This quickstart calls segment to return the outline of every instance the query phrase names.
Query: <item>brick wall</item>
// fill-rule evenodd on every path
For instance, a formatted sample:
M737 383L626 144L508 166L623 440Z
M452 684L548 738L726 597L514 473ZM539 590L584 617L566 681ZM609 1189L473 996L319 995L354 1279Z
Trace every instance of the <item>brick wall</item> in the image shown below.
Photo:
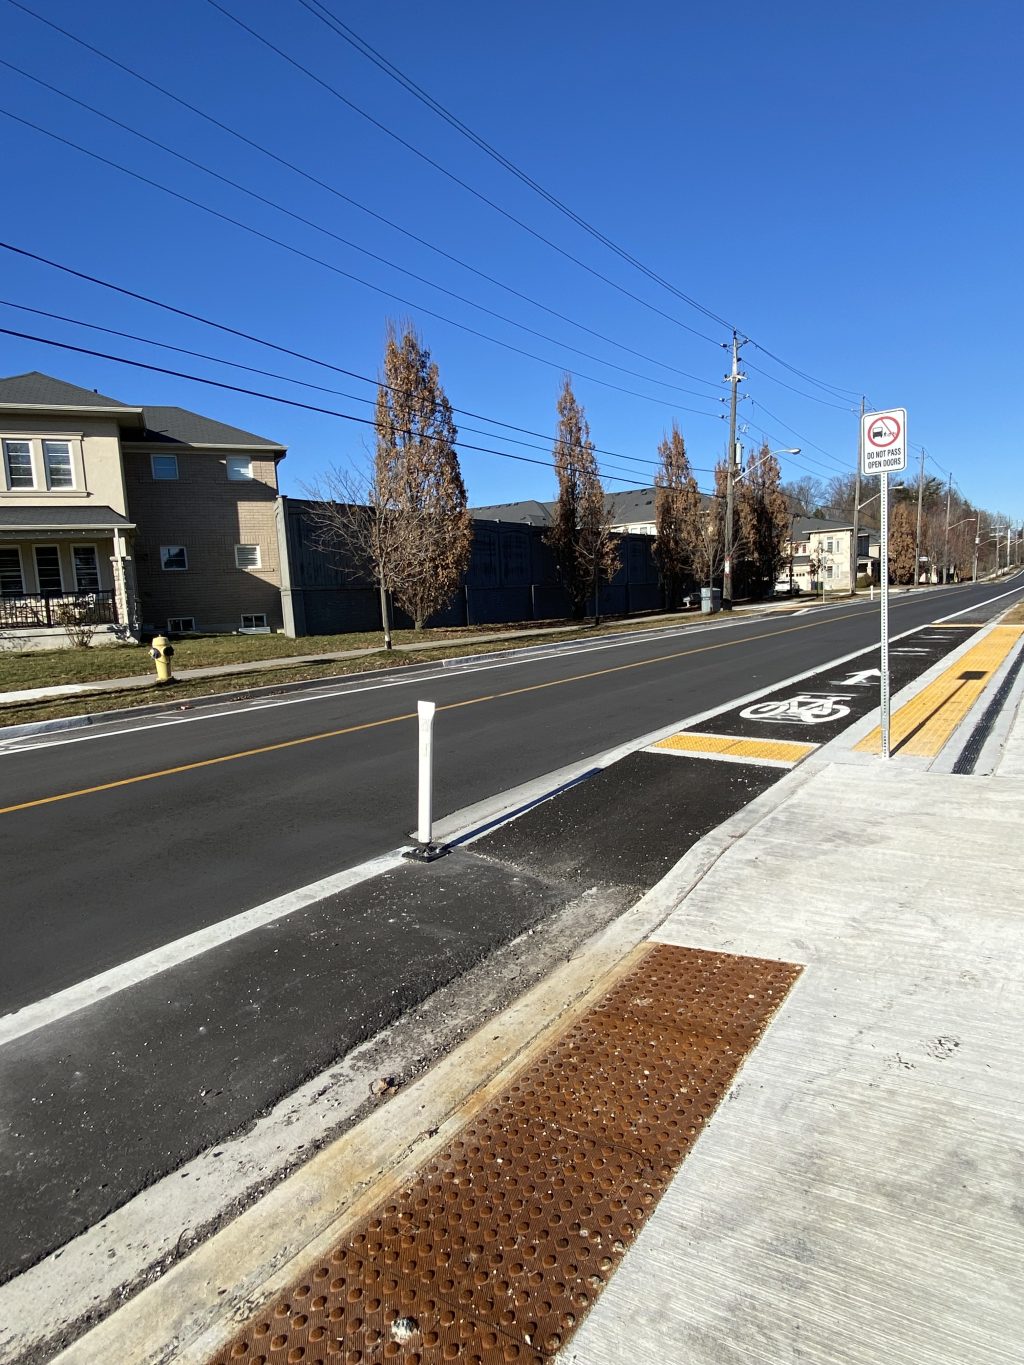
M154 480L149 452L124 451L129 516L137 525L133 549L144 630L166 630L168 617L193 617L198 631L239 630L243 614L264 613L271 629L282 628L280 563L275 519L276 471L274 459L252 454L252 479L229 480L223 452L161 447L157 454L177 454L178 480ZM185 571L164 570L161 563L161 546L184 546L188 565ZM235 557L236 545L259 545L260 568L238 569Z

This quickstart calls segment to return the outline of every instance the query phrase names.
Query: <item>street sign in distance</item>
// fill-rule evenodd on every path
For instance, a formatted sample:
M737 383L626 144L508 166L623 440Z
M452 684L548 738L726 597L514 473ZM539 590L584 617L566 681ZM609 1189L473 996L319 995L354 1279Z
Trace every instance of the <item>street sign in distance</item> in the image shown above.
M862 419L861 448L861 472L865 477L903 471L907 466L907 416L904 408L865 414Z

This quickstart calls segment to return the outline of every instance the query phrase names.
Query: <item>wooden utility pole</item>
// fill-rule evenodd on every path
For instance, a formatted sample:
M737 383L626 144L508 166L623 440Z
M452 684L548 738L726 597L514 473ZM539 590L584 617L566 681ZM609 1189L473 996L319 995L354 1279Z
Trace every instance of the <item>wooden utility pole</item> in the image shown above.
M736 459L736 438L738 385L746 377L739 372L739 349L742 344L734 330L732 341L732 364L730 374L725 377L731 386L730 405L729 438L727 457L726 511L724 533L723 606L726 610L731 609L733 597L732 557L733 553L734 501L734 479Z
M863 455L862 449L864 417L866 401L862 395L860 407L860 418L858 424L858 443L855 480L855 494L853 516L852 556L851 579L851 593L856 594L859 561L859 516L861 496L861 468Z
M916 589L919 585L920 565L921 532L922 526L923 491L926 452L922 446L920 456L918 500L915 545L915 563L913 585Z

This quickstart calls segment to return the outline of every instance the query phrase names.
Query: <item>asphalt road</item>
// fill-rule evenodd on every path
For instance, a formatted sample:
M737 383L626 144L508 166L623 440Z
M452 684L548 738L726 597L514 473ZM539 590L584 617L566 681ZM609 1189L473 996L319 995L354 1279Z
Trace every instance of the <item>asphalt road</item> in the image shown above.
M863 649L854 671L877 664L878 604L860 602L771 618L736 620L467 667L372 679L283 699L121 721L101 730L20 742L0 755L0 824L4 853L0 1017L187 934L406 842L415 812L416 698L437 701L437 814L455 811ZM0 1201L10 1214L0 1225L0 1284L101 1221L139 1192L248 1126L301 1084L411 1012L521 934L595 893L608 917L636 901L697 839L778 779L781 770L636 753L430 867L407 863L245 934L0 1045ZM895 635L964 609L963 629L927 632L893 653L894 688L923 671L1024 590L1014 585L963 587L894 598L892 631ZM876 704L868 685L849 697L835 720L791 736L824 741ZM839 665L797 688L835 692L852 665ZM743 731L736 713L703 723Z
M878 636L878 605L862 601L790 617L721 620L706 628L562 651L546 657L355 685L271 704L227 706L216 713L193 711L174 724L144 723L39 743L0 755L0 832L4 853L4 952L0 961L0 1015L168 942L385 851L405 841L415 822L416 698L437 701L435 811L442 815L870 644ZM958 587L895 597L891 615L894 634L1007 593L1002 584Z

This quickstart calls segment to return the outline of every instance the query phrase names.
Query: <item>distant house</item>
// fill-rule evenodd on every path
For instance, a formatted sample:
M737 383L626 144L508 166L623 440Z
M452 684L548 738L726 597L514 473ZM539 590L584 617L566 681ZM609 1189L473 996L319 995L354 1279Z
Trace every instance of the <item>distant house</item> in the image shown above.
M6 647L51 647L68 641L65 623L70 613L85 613L97 626L96 642L137 637L139 631L219 631L281 628L281 563L276 525L277 466L287 450L280 444L182 408L135 406L36 372L0 379L0 630Z
M605 511L611 515L611 529L617 533L656 536L654 486L604 494ZM546 527L553 524L556 501L543 502L530 499L521 501L471 509L474 519L510 522Z
M853 527L849 522L795 515L791 519L790 535L784 547L785 564L777 586L781 589L791 584L801 591L851 592L853 585ZM866 532L857 536L866 556Z

